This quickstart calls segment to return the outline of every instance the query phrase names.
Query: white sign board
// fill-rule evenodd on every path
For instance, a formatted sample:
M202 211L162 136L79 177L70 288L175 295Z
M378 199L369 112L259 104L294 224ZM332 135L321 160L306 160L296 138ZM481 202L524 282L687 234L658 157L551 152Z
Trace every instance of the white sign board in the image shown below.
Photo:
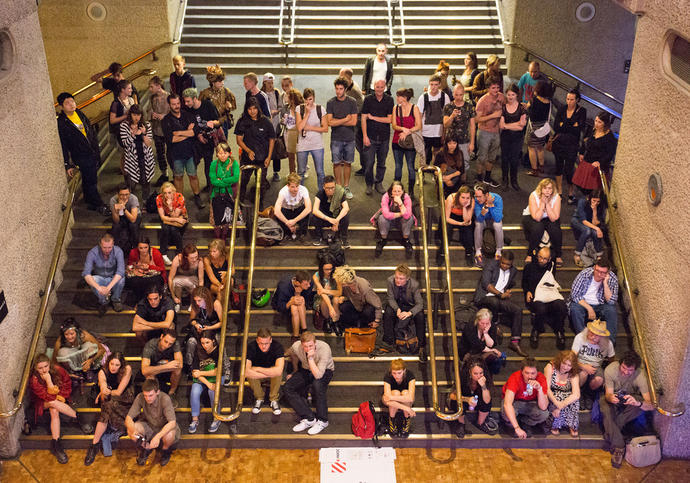
M387 447L385 448L322 448L319 453L319 460L321 464L321 483L396 483L394 462L396 457L394 448Z

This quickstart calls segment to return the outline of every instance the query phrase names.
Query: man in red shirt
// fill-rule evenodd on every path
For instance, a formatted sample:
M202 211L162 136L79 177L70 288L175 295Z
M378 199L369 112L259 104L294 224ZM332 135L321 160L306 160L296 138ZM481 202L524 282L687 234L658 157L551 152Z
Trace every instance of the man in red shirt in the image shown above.
M545 423L549 415L548 411L547 384L544 374L538 371L535 359L526 357L522 363L521 370L514 372L503 387L503 402L501 414L504 423L514 431L515 437L522 439L529 437L528 429L522 429L520 422L524 426L535 426ZM548 432L549 428L545 427L544 431Z

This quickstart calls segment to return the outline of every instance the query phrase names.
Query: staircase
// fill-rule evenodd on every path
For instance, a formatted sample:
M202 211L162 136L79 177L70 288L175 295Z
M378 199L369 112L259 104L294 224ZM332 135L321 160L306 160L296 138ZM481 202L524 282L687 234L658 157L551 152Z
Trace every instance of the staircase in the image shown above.
M347 0L295 0L296 11L294 44L282 46L278 41L280 0L189 0L187 7L179 54L185 56L188 68L195 74L205 74L205 67L218 63L228 74L242 74L250 71L269 70L276 74L320 74L337 72L341 67L350 66L360 76L366 58L374 54L376 43L389 43L389 54L395 57L395 75L431 75L440 59L446 59L457 74L464 68L463 60L468 50L477 53L481 69L488 54L504 55L494 1L468 0L405 0L403 6L406 43L398 48L390 46L387 1ZM395 23L395 38L399 39L399 18Z

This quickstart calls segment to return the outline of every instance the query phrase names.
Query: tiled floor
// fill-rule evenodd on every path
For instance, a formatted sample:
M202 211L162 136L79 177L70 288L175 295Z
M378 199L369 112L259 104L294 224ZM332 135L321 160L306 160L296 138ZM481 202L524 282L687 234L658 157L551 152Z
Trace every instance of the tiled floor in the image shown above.
M188 449L176 451L168 466L161 468L153 456L145 467L137 467L133 451L116 451L111 458L98 457L93 465L87 468L83 466L84 450L69 450L70 462L66 465L59 465L48 451L25 451L18 460L0 461L0 479L3 483L14 482L66 482L75 483L85 481L129 482L144 481L148 483L165 482L283 482L287 483L318 482L320 470L317 450ZM690 461L666 460L655 466L644 468L634 468L626 464L619 470L611 469L609 453L598 450L566 450L432 449L397 449L396 465L397 482L461 482L468 481L515 482L519 481L568 483L575 482L648 482L669 483L690 481Z

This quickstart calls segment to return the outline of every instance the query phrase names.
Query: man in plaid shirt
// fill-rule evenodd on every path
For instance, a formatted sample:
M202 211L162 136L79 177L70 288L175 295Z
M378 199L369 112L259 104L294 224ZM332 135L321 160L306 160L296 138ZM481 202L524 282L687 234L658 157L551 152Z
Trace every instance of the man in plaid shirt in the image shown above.
M605 320L612 341L615 345L617 329L617 315L616 304L618 296L618 281L616 275L610 271L610 264L606 256L601 256L594 265L581 271L573 282L569 306L570 314L574 330L578 333L584 330L586 321L598 318Z

